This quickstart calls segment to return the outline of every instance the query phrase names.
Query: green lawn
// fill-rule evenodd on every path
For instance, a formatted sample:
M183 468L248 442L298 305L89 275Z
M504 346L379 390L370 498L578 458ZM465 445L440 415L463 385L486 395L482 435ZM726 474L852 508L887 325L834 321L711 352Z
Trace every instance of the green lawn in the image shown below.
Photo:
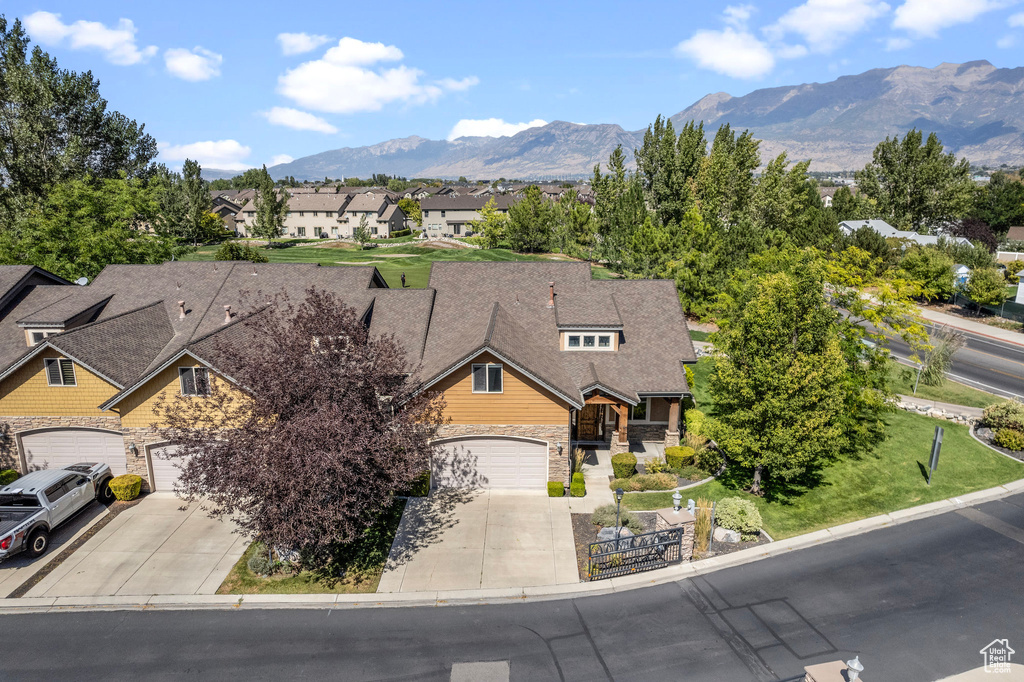
M732 495L753 500L761 512L766 531L776 540L884 513L992 487L1024 477L1024 463L1016 462L980 444L971 437L967 427L902 411L887 416L886 439L870 453L836 463L823 471L820 483L808 490L773 499L755 497L741 491L750 481L742 480L718 480L684 491L684 499L702 496L715 500ZM704 358L694 367L695 381L694 392L699 410L711 412L714 406L707 391L707 380L712 368L712 359ZM671 493L627 493L623 501L625 507L636 510L655 509L672 506ZM936 425L946 429L940 462L931 486L927 486L925 470Z
M983 408L998 402L1002 402L1002 398L992 394L963 385L951 380L947 379L942 386L935 387L926 385L922 382L918 385L916 394L914 394L914 385L917 374L916 369L893 362L890 374L890 387L894 392L923 399L973 407Z
M711 333L699 330L690 329L690 336L693 341L707 342Z
M345 569L345 577L339 579L331 576L304 571L298 573L284 572L265 578L250 571L247 562L258 547L258 543L252 543L229 573L218 590L217 594L250 594L375 593L406 503L401 502L394 505L381 516L380 522L368 531L366 537L351 544L336 557L336 569Z
M296 240L277 242L275 247L264 251L271 262L316 263L327 266L344 265L375 265L390 287L401 287L401 274L405 272L407 287L418 288L427 286L432 263L438 261L487 261L491 262L571 260L556 254L520 254L504 249L490 249L427 248L413 244L385 249L360 249L350 243L328 242L339 246L329 247L324 243L313 244ZM200 248L182 259L207 261L212 260L219 245L209 245ZM592 269L595 278L603 279L607 270L595 265ZM405 237L395 241L406 241Z

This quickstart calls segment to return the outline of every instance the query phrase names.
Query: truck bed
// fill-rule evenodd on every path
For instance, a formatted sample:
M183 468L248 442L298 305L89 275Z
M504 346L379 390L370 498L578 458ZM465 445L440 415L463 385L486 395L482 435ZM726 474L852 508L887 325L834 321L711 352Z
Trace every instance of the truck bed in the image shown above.
M4 537L7 533L14 529L26 519L38 513L41 508L37 507L14 508L10 507L2 507L0 510L0 538Z

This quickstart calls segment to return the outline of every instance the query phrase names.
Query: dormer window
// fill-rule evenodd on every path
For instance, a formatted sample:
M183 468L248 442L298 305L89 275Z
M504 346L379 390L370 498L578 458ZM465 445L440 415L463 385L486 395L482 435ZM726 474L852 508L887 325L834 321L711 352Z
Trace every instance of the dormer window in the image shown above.
M38 345L44 341L49 336L60 333L60 330L30 330L26 330L26 337L28 346L33 347Z
M614 350L613 336L616 332L604 333L589 333L579 332L579 333L566 333L565 350L572 350L597 351L610 351Z

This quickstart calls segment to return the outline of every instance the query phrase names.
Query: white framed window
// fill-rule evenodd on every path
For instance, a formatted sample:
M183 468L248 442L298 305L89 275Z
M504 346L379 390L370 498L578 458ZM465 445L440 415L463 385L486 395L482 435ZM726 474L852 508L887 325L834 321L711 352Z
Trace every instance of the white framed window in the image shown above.
M313 211L312 213L313 217L318 217L318 213L317 211Z
M612 339L613 333L581 333L566 333L566 350L573 350L600 351L610 351L614 350Z
M326 217L330 218L334 217L334 212L332 211L327 211L326 213Z
M62 358L49 358L44 361L48 385L51 386L77 386L73 360Z
M503 366L499 364L487 363L489 364L472 364L472 391L475 393L503 393Z
M298 236L303 237L307 236L306 235L306 228L304 227L297 227L297 232Z
M567 343L567 347L571 349L574 348L580 348L581 344L581 335L568 335Z
M28 343L29 346L36 346L43 342L47 338L51 335L59 333L58 331L50 330L26 330Z
M178 367L181 394L185 396L208 396L210 392L208 369L199 367Z
M442 218L446 217L446 210L441 210L441 216Z
M298 213L299 217L304 217L304 211L299 211Z

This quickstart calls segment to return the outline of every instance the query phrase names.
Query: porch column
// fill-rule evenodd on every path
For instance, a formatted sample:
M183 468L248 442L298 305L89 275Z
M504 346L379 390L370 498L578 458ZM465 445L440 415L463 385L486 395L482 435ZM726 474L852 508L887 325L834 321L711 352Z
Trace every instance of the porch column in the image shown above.
M618 441L620 445L624 445L628 444L627 426L629 406L624 404L617 405L618 417Z
M678 446L680 442L680 433L679 429L680 419L680 398L669 398L669 411L668 426L665 436L665 447L671 447Z

